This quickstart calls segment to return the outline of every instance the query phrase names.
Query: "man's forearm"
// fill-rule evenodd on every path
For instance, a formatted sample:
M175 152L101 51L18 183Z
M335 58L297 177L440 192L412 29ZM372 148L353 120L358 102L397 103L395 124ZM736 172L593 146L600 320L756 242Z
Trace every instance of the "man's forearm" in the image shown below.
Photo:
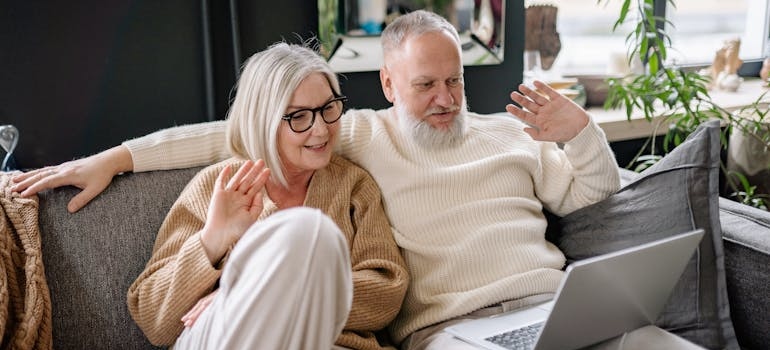
M132 171L137 172L184 168L198 166L209 165L230 157L225 142L226 121L215 121L174 127L162 130L134 139L126 141L121 144L129 151L132 164Z

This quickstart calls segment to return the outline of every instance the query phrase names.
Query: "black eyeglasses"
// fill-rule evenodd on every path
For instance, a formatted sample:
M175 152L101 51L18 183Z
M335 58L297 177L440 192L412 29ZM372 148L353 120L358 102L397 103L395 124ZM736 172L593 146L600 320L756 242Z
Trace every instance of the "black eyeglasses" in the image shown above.
M348 101L346 96L340 96L331 100L322 106L317 108L309 109L300 109L282 116L281 119L286 120L289 124L291 130L297 133L301 133L310 129L314 124L316 112L319 112L324 122L328 124L331 124L339 120L343 113L344 107L344 103Z

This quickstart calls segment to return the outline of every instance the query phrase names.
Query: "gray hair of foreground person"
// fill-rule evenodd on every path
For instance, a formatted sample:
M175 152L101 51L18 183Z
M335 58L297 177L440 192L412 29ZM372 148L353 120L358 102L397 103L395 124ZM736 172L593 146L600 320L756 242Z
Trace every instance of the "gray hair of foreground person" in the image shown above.
M294 92L303 80L315 72L324 74L335 96L341 95L338 78L326 61L318 54L306 46L281 42L272 45L267 49L253 55L245 63L237 85L236 95L228 112L227 120L226 142L231 154L237 157L254 160L263 159L272 176L283 185L287 186L277 146L278 129Z
M410 16L402 16L396 21L386 26L381 35L381 44L386 61L390 54L398 51L403 43L411 36L418 36L425 33L443 31L447 31L454 38L457 43L458 47L461 45L459 35L455 27L444 18L435 13L423 10L418 10L410 13Z

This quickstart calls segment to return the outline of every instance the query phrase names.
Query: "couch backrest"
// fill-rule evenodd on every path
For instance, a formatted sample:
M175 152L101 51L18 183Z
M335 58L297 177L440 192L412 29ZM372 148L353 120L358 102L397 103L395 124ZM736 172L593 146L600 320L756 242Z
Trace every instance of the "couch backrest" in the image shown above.
M40 195L40 223L42 235L43 257L53 305L53 340L55 349L154 349L130 317L126 305L126 293L130 285L143 269L151 254L156 234L166 214L184 187L200 168L119 175L104 192L79 212L71 214L66 211L67 202L80 190L73 188L63 188L45 192ZM750 265L767 266L770 262L770 214L720 198L722 229L725 239L725 259L733 320L742 345L751 348L770 341L765 330L770 326L770 318L756 310L767 309L767 295L755 292L765 287L769 278L767 269L745 268ZM560 228L556 217L549 214L549 224L547 236L551 240L558 235ZM630 173L623 173L625 182L629 179Z
M770 343L770 314L763 310L770 310L770 300L766 291L770 286L770 269L766 268L770 265L770 213L720 197L720 218L723 236L725 255L724 261L727 287L730 303L731 316L739 343L743 349L766 349Z
M130 285L143 269L150 256L157 232L166 214L184 187L200 168L120 175L115 178L111 186L79 212L71 214L66 211L67 202L80 190L70 187L40 193L40 222L45 270L51 295L53 322L53 343L55 349L153 349L130 316L126 304L126 293Z

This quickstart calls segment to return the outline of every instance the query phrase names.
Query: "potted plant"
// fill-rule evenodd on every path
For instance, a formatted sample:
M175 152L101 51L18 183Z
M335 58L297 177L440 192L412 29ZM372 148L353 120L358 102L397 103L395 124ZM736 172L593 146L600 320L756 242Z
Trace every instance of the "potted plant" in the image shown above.
M693 70L687 70L669 66L666 60L672 42L663 27L665 19L654 14L654 0L624 0L613 30L629 20L635 20L634 30L627 35L628 57L639 56L645 65L645 74L608 79L609 91L603 108L624 108L628 119L635 113L641 112L648 121L661 120L654 130L663 125L670 125L662 140L656 140L657 130L648 138L632 162L627 167L640 171L657 161L666 153L681 143L697 126L706 121L716 119L720 120L724 126L721 141L726 150L731 134L738 134L751 140L767 153L770 146L770 132L767 126L770 121L767 104L763 104L764 94L754 103L737 111L729 111L721 107L711 99L708 88L712 78ZM757 207L767 209L770 197L766 194L756 192L756 186L751 184L744 174L727 168L723 161L722 168L729 192L725 195L734 200ZM611 0L596 0L598 4ZM656 149L660 142L662 150ZM674 0L666 0L673 5Z

